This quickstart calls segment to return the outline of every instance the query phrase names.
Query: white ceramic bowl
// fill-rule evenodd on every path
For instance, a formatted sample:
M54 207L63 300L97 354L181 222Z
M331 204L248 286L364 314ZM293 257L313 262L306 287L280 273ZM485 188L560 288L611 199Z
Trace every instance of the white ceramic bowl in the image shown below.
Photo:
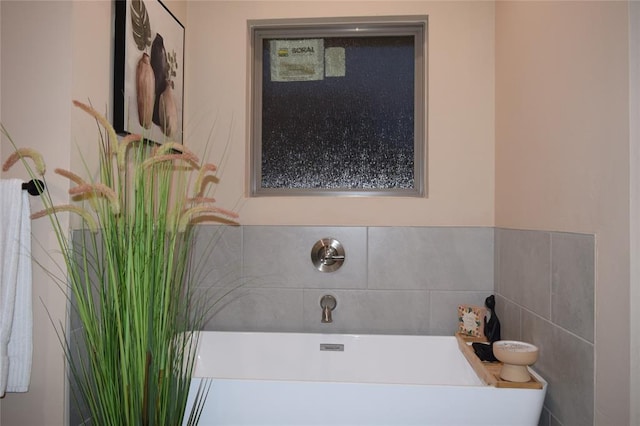
M534 364L537 360L539 353L538 347L529 343L511 340L502 340L493 343L493 351L494 355L499 361L503 362L503 366L501 370L500 377L507 381L518 382L527 382L531 380L527 366Z

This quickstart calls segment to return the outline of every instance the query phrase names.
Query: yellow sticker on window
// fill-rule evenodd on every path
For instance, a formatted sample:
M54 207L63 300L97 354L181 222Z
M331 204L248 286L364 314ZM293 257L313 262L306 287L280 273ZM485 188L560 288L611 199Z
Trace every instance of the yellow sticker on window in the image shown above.
M300 40L270 40L270 62L271 80L284 82L289 81L306 81L323 80L324 76L324 58L325 56L323 39L304 39Z

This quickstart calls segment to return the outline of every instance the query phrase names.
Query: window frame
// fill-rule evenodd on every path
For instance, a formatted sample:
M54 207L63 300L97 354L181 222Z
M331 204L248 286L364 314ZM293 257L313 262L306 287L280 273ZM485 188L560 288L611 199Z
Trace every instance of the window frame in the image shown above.
M427 45L428 23L427 16L382 16L374 17L301 19L248 20L250 46L249 61L250 82L249 177L249 197L278 196L380 196L403 197L426 197L427 179ZM262 154L263 40L295 38L359 37L394 36L414 36L414 141L413 188L385 188L357 189L295 188L262 188Z

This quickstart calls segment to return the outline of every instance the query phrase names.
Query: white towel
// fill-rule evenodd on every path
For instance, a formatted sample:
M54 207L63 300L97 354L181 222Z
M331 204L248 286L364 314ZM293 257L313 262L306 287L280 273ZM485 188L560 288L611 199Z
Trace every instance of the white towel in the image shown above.
M22 190L20 179L0 180L0 347L0 397L6 392L27 392L30 380L32 356L32 299L31 240L30 208L27 192Z

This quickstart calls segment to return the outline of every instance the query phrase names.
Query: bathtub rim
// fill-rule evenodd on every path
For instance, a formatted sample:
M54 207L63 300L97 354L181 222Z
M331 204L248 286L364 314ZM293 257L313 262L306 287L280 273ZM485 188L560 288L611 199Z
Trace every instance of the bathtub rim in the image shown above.
M260 331L200 330L198 334L198 347L196 351L196 363L192 374L192 378L210 378L214 380L253 380L320 383L351 383L360 384L418 386L484 387L508 390L527 391L547 391L548 383L532 366L527 367L531 374L543 385L541 389L513 388L500 388L486 383L478 374L465 357L465 362L483 385L472 384L468 385L452 384L406 383L371 382L332 380L283 379L271 378L266 379L252 378L236 378L196 375L201 340L203 335L218 335L225 336L238 335L246 338L252 336L285 336L289 337L304 336L313 336L329 340L333 338L342 339L389 339L393 340L414 339L422 339L451 341L456 342L456 336L440 335L396 334L350 333L336 333L273 331ZM322 343L336 343L328 341ZM464 357L461 350L460 354Z

